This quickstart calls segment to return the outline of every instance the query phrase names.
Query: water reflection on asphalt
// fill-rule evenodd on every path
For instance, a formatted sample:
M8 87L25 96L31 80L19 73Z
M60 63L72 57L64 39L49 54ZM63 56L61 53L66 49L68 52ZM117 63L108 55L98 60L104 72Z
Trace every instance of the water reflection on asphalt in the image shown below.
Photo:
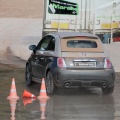
M88 89L84 88L80 88L72 89L74 88L68 89L60 89L53 95L49 97L51 98L45 101L40 101L37 99L23 99L22 96L24 89L26 89L37 96L39 95L39 91L40 85L35 83L30 87L25 86L24 69L18 69L10 67L9 69L7 68L0 68L0 120L44 120L42 119L51 120L120 120L120 87L119 89L120 81L120 75L118 74L117 73L116 82L116 86L113 95L102 95L101 89L97 88L90 88ZM17 93L20 98L18 101L11 101L7 100L7 96L9 95L11 80L14 77L16 81L16 85ZM44 104L44 109L43 107Z

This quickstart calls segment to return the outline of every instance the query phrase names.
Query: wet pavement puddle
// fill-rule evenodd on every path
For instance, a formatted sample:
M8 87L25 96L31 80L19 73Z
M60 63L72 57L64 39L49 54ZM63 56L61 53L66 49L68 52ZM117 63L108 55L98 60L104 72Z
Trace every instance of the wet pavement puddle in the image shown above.
M49 99L39 100L36 98L22 98L23 93L25 89L33 94L37 96L39 95L39 91L40 85L35 83L30 87L26 87L25 82L24 73L24 69L14 69L12 68L8 70L7 71L5 67L4 69L0 69L0 116L0 120L48 120L120 120L120 87L119 89L120 83L120 76L118 73L117 75L115 89L113 95L102 95L101 89L97 88L90 88L88 89L84 88L80 88L72 89L74 88L68 89L60 89L53 95L48 97L50 97ZM20 98L18 100L12 99L14 100L8 100L7 97L9 96L11 81L14 76L16 78L15 79L17 94Z

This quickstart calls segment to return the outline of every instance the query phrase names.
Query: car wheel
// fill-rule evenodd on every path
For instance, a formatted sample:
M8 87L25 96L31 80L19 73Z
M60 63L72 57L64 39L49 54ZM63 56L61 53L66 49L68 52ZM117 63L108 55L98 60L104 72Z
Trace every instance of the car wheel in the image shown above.
M46 79L46 88L47 94L52 95L55 91L55 86L53 80L53 76L50 70L47 74Z
M112 94L114 90L114 86L109 88L108 87L106 88L102 88L102 89L103 94Z
M26 83L29 87L31 85L32 81L32 76L30 66L28 63L26 66L25 77Z

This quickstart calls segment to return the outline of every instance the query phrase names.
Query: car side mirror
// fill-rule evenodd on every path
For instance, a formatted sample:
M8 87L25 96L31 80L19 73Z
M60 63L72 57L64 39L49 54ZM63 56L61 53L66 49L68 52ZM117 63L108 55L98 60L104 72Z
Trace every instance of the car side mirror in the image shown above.
M31 45L30 44L29 49L35 51L36 49L36 45Z

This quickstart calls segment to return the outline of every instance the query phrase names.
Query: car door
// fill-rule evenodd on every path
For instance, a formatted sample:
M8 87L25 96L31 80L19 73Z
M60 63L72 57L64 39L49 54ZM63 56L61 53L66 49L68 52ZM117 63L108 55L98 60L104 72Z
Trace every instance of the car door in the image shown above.
M52 62L54 58L55 46L55 39L53 36L50 40L49 44L47 48L44 52L43 55L44 53L44 58L42 70L43 74L44 75L46 71L46 68L50 65L48 64ZM44 77L44 76L43 75L43 77Z
M44 53L46 52L44 51L47 51L50 41L52 37L48 35L44 37L37 46L37 48L34 56L35 58L35 62L34 73L36 78L42 79L42 77L43 77L45 72L43 71L45 66L45 64L44 64L46 60L45 57Z

